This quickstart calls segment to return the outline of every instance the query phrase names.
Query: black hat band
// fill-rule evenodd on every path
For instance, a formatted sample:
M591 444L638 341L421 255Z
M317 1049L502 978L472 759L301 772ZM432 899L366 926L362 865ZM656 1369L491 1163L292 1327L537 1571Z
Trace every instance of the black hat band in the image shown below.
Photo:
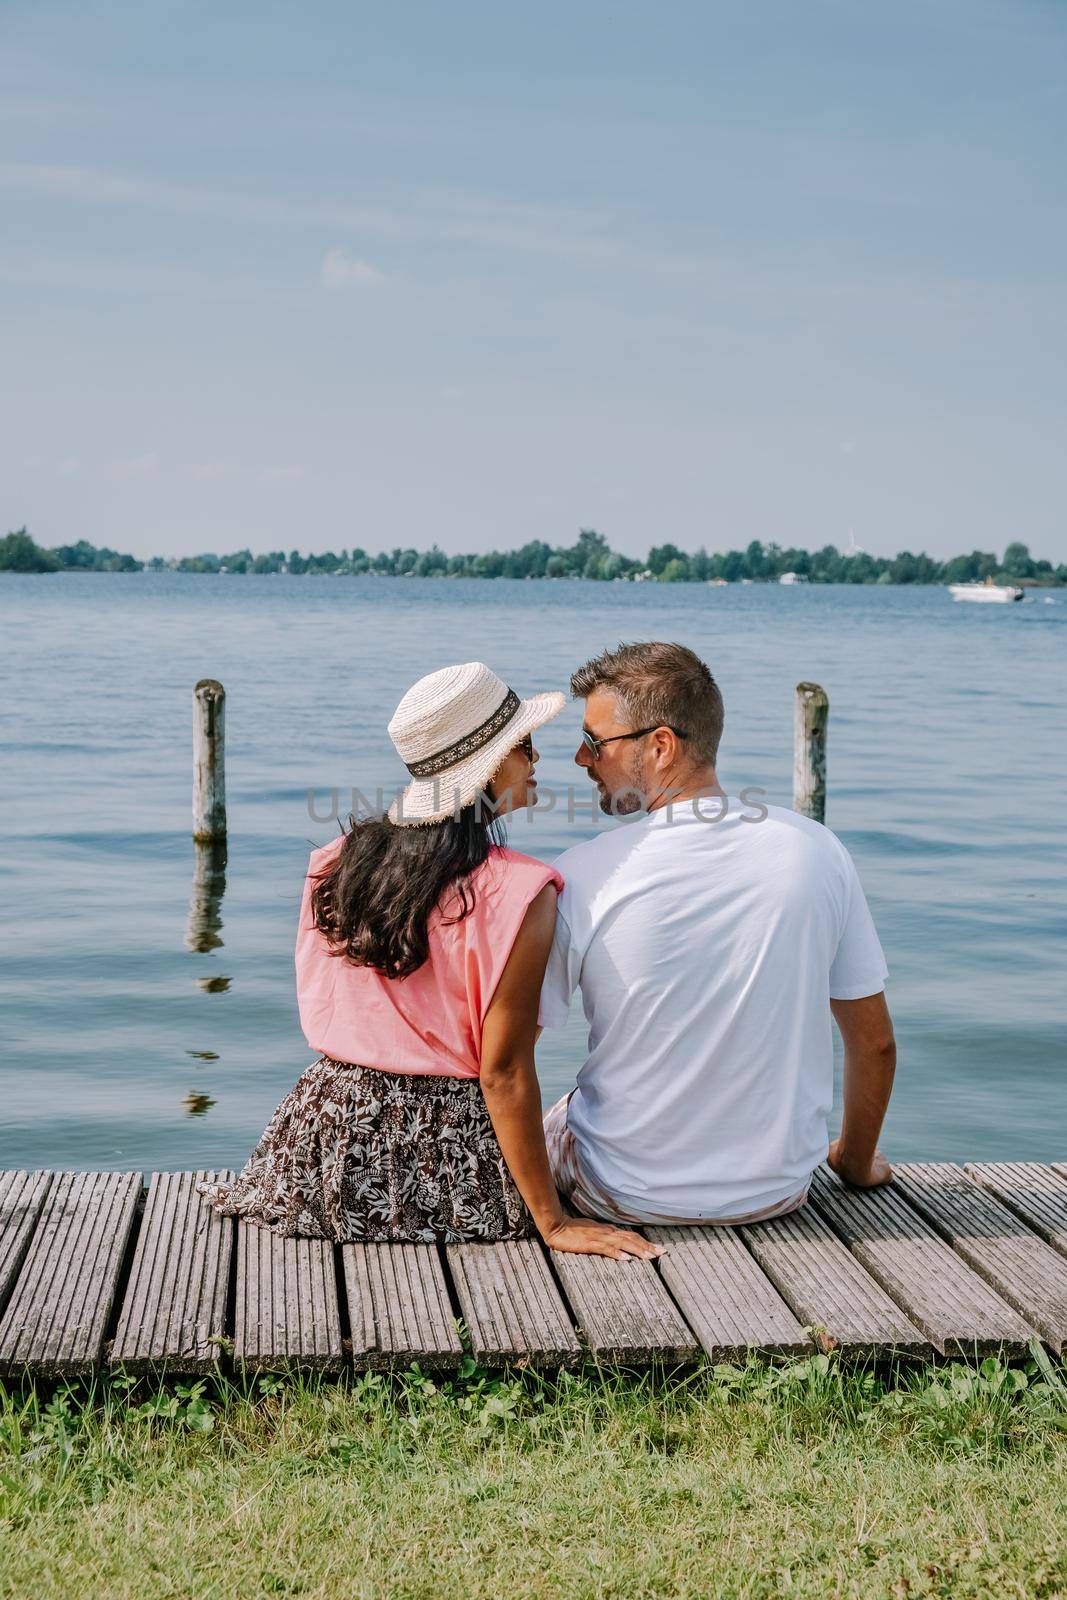
M456 743L429 757L414 763L405 763L411 776L418 779L429 778L456 765L491 742L513 717L520 704L519 696L510 687L505 697L495 712L482 724Z

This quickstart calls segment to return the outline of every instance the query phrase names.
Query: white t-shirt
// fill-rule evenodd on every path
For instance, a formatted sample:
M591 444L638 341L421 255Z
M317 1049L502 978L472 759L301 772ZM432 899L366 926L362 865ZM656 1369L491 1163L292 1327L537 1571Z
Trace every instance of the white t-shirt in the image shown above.
M854 999L882 991L888 969L854 865L846 847L824 826L778 806L753 821L754 806L731 796L721 821L702 820L688 800L617 825L565 852L555 864L565 877L538 1020L549 1027L565 1025L572 994L579 985L589 1029L588 1052L567 1110L582 1166L622 1205L662 1214L723 1220L774 1205L798 1192L827 1153L834 1078L830 999ZM706 819L722 811L722 799L697 802Z

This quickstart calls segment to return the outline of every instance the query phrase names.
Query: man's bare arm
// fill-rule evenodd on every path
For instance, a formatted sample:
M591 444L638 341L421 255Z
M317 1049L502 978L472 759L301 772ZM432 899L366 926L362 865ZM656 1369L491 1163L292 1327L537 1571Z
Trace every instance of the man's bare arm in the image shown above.
M895 1039L884 992L853 1000L831 1000L831 1009L844 1043L844 1107L840 1136L830 1144L828 1163L848 1184L869 1189L891 1181L892 1169L876 1146L894 1082L896 1059Z

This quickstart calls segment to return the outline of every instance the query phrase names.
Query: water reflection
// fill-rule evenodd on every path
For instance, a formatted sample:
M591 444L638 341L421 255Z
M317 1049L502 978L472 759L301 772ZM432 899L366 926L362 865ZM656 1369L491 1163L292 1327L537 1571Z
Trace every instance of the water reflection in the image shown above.
M220 932L222 925L221 904L225 889L225 870L227 862L227 849L225 839L205 842L195 842L194 870L185 943L188 950L204 953L223 946ZM220 980L198 980L201 987ZM221 980L226 986L230 980Z
M183 1102L187 1114L195 1116L204 1115L215 1102L208 1094L200 1092L189 1092Z

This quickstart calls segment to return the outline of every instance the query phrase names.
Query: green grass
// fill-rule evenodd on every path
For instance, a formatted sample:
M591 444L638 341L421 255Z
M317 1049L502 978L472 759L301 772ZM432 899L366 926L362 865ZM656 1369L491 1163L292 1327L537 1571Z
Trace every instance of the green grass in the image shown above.
M351 1375L339 1383L268 1378L237 1385L220 1375L199 1383L162 1386L120 1377L43 1393L0 1389L0 1596L48 1597L331 1597L567 1597L880 1597L958 1596L973 1600L1046 1600L1067 1595L1067 1390L1060 1372L1034 1347L1034 1359L1022 1370L997 1364L846 1374L825 1355L781 1366L704 1367L683 1377L595 1371L545 1381L532 1375L487 1376L467 1360L459 1377L435 1384L415 1371L396 1379Z

